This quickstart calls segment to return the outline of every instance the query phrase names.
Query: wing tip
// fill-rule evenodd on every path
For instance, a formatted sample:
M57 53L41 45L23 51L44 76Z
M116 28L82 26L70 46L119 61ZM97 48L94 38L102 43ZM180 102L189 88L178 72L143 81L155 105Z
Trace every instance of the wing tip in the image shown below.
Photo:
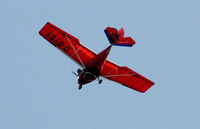
M152 87L155 83L152 81L148 82L145 83L150 83L145 85L140 89L136 91L138 91L142 93L144 93Z

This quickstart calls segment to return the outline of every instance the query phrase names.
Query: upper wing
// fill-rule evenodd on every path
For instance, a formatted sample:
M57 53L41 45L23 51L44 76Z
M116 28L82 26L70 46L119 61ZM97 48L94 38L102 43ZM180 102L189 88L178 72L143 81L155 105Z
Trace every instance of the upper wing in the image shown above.
M101 76L105 77L110 80L120 83L130 88L143 93L149 89L155 83L132 70L125 66L123 67L117 65L109 61L106 61L101 72Z
M78 39L69 34L52 24L48 22L40 31L39 34L60 50L67 55L72 59L78 64L83 67L86 65L89 60L93 58L96 54L81 44L80 44Z

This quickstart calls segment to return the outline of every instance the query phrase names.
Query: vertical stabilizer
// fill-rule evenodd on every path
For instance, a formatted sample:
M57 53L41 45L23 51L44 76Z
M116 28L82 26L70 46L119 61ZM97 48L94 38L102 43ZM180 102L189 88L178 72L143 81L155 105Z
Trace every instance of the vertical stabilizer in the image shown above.
M115 28L107 27L104 31L109 41L112 45L121 46L125 46L129 47L133 46L136 42L130 37L124 37L124 30L122 27L119 31Z

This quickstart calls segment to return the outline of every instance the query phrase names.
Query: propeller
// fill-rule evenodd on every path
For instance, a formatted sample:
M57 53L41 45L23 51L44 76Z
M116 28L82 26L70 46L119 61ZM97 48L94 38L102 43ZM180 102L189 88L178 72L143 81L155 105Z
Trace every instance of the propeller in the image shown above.
M74 71L70 71L77 77L79 77L79 76L82 71L81 69L78 69L76 74ZM77 75L77 73L78 73L78 74Z
M73 71L72 72L77 78L78 76L78 74Z

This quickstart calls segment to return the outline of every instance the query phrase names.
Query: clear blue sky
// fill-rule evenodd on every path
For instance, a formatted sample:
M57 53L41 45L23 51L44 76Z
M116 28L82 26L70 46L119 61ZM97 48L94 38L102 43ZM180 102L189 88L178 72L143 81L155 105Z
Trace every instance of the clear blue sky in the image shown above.
M3 0L0 5L0 35L1 39L0 56L0 129L199 129L200 104L199 99L200 97L199 70L200 62L199 60L200 38L200 2L196 0L126 0L101 0L97 1L91 0L56 0L34 0L30 1L26 0ZM124 26L125 34L134 38L137 44L131 48L114 47L111 52L108 58L118 64L127 66L148 78L152 80L156 83L150 90L143 94L127 88L113 82L104 79L100 87L96 81L84 86L80 92L78 89L77 80L70 70L76 71L78 66L62 53L56 49L45 40L38 33L39 31L47 21L52 23L75 36L86 46L97 52L99 52L109 45L103 30L108 26L119 28Z

